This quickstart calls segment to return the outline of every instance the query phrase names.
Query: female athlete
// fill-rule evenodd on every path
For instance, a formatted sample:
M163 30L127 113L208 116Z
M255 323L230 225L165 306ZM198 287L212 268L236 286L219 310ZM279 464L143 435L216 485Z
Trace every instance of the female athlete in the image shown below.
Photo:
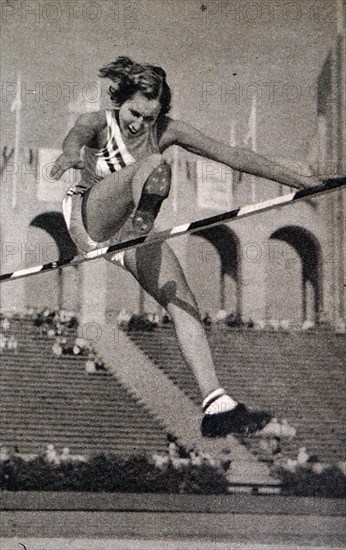
M118 57L115 61L101 68L99 75L112 81L109 92L114 108L81 115L63 142L63 152L51 170L52 177L59 179L68 168L80 169L81 181L68 191L63 202L64 217L71 236L81 252L85 253L113 242L151 231L163 200L168 196L170 187L170 166L162 159L162 153L172 145L178 145L186 150L226 165L234 169L272 180L298 189L311 186L309 178L301 176L245 148L231 147L208 137L187 123L169 118L171 95L164 70L156 66L140 64L126 57ZM270 414L262 411L252 411L220 388L208 343L195 299L188 285L178 259L167 242L150 244L123 252L105 255L107 260L128 270L145 290L168 312L173 322L181 351L197 380L203 399L202 434L206 437L223 437L230 433L251 433L262 429L270 420Z

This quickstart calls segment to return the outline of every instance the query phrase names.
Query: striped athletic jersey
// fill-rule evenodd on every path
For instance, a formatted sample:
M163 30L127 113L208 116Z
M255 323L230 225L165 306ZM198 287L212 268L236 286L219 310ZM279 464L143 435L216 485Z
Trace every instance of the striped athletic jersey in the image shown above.
M115 117L114 111L106 110L107 124L107 128L108 134L106 147L103 149L94 153L96 158L96 174L102 178L109 174L118 171L123 167L130 164L132 164L136 161L128 151L123 140L120 129Z
M84 146L83 158L85 166L81 171L81 180L76 187L77 191L86 190L107 176L122 169L124 167L132 164L144 157L153 153L158 152L158 148L156 134L156 126L152 127L148 132L132 139L130 143L126 143L126 139L121 132L117 119L117 112L114 110L106 110L107 128L107 142L104 148L97 150Z

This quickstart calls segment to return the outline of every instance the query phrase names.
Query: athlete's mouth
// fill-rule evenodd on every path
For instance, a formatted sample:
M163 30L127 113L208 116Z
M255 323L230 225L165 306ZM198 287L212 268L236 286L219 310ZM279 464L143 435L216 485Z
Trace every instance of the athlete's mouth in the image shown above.
M128 129L131 135L136 135L138 132L138 130L133 130L129 125Z

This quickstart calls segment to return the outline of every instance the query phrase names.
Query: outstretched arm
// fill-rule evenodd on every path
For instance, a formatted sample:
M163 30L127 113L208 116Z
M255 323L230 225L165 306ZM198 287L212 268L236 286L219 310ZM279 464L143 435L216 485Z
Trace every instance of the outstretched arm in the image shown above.
M178 145L191 152L221 163L225 164L234 169L268 179L299 189L309 187L318 184L312 178L301 175L248 149L241 147L232 147L217 141L205 135L190 125L183 122L170 119L168 126L172 139L172 143Z
M102 111L97 112L82 114L77 120L74 127L69 132L64 141L62 146L63 154L59 156L51 170L51 177L58 179L62 176L64 172L70 168L75 168L80 169L84 167L83 161L81 159L81 150L84 145L92 146L93 142L100 131L105 127L106 121L105 113Z

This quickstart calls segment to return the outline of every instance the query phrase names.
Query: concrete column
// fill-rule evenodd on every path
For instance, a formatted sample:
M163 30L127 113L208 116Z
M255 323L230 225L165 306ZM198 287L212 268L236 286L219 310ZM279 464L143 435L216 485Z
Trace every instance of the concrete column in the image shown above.
M266 319L266 264L268 260L268 239L273 229L269 217L264 218L263 215L258 221L255 231L253 223L254 218L250 218L240 221L237 230L237 235L239 239L239 266L240 280L242 292L241 297L241 316L244 321L251 319L255 321Z
M80 297L81 301L80 314L80 322L81 326L91 323L97 323L101 325L105 324L106 301L107 297L106 274L106 260L102 258L93 261L85 263L80 266L81 272L81 282Z
M243 253L241 260L242 288L242 308L241 316L244 321L251 319L256 320L264 320L266 317L266 283L265 278L266 274L265 267L265 259L264 248L258 240L257 241L244 243L244 246L241 247Z
M2 283L0 290L0 305L2 310L8 312L15 313L24 311L27 304L25 292L25 279L18 279L11 282Z

